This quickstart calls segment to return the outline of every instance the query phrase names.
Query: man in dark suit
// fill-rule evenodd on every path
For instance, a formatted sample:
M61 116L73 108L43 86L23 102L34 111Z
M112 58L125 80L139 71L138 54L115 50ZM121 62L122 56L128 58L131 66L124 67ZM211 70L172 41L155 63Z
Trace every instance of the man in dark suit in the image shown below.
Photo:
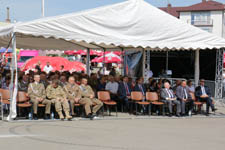
M105 91L106 81L105 77L101 77L101 78L98 84L97 85L97 91Z
M146 94L146 89L144 83L143 85L144 79L143 77L139 77L138 79L137 77L136 83L134 89L134 91L142 92L143 96L145 97ZM147 109L146 108L143 104L142 106L142 110L140 111L145 112L146 112ZM143 101L145 101L145 98L144 99L143 97Z
M29 83L29 79L28 75L23 75L22 79L18 84L18 90L20 91L27 92Z
M168 105L169 109L169 117L173 116L172 115L172 104L175 104L176 106L176 116L179 117L180 117L181 108L180 103L177 99L173 92L170 88L170 86L169 82L166 81L164 84L164 88L162 89L160 93L161 97L161 101Z
M46 89L49 84L50 84L47 78L47 74L45 72L41 72L40 77L40 83L42 83L44 85L45 89Z
M191 115L194 103L190 94L189 87L188 89L187 84L185 80L184 79L181 83L181 85L176 88L176 95L181 104L181 110L182 116L185 116L186 112L185 110L186 106L187 103L190 106L188 111L189 113L187 114Z
M123 104L125 104L127 110L128 112L129 106L129 100L131 97L131 90L132 92L131 87L131 86L132 85L128 84L128 78L129 77L125 76L124 75L123 80L119 85L118 89L118 93L119 97Z
M200 81L200 86L196 87L195 91L195 95L198 99L198 100L202 102L206 102L207 107L206 110L206 114L208 117L209 113L209 107L211 107L212 111L215 112L217 110L212 103L211 95L211 91L210 91L209 87L205 86L205 81L206 80L202 79Z
M137 91L142 92L142 93L145 97L146 91L146 89L143 83L144 81L143 77L139 77L138 79L137 77L137 83L135 84L134 91Z

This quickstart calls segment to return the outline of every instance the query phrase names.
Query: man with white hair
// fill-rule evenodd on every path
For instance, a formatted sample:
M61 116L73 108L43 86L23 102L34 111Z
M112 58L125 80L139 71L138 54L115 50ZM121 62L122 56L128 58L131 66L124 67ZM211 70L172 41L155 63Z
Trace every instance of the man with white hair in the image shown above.
M71 115L74 116L75 116L74 109L74 105L75 103L79 103L79 102L81 98L81 91L79 87L75 82L75 78L72 76L70 76L68 80L68 83L63 87L66 93L67 97L70 102Z
M185 80L184 79L181 83L181 85L176 88L176 95L181 104L181 115L184 116L186 115L186 105L190 107L188 107L188 113L190 117L193 109L194 104L194 100L193 102L192 98L190 94L190 92L187 86L187 84Z
M180 117L181 108L181 104L180 103L177 99L177 98L174 94L172 90L171 91L169 82L165 82L164 84L164 88L162 89L160 93L162 101L161 99L161 101L168 105L169 111L169 117L171 117L173 112L172 111L172 107L174 103L176 106L176 116L179 117Z

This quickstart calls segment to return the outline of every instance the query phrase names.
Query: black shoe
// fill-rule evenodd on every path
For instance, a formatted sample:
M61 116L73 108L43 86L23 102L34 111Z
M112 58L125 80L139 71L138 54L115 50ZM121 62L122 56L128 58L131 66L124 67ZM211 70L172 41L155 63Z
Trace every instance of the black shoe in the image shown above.
M86 118L90 118L88 119L93 120L93 117L91 113L87 115Z
M90 112L87 116L86 114L86 118L88 118L92 117L91 113Z
M50 118L50 114L45 114L44 119L45 120L49 120Z
M38 120L38 118L37 114L33 114L33 118L34 120Z
M182 117L188 116L185 114L181 114Z
M214 112L218 110L219 109L215 108L211 110Z
M204 115L209 116L211 114L208 112Z
M172 117L172 116L171 112L168 116L168 117Z
M19 120L17 117L15 118L12 119L14 120Z
M143 113L138 112L134 112L134 115L142 115Z
M77 116L77 114L74 114L70 116L74 117L73 118Z
M181 117L181 115L179 114L177 114L176 117Z

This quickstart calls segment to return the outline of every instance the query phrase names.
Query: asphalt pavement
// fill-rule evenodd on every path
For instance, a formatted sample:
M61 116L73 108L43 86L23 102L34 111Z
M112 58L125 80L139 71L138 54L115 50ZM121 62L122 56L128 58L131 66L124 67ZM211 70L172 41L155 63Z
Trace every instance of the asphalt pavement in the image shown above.
M170 118L166 117L137 117L110 119L106 117L91 121L92 120L80 119L75 119L72 121L63 121L55 120L45 121L41 120L37 121L16 121L10 122L0 121L0 149L5 150L15 150L19 149L26 150L215 150L225 150L225 117L221 116L213 117L203 117L192 117L178 118L174 117Z

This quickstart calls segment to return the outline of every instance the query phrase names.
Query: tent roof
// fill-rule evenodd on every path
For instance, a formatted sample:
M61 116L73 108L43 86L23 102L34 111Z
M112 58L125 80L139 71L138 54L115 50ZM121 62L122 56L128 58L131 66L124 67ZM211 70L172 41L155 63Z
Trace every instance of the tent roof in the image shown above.
M53 17L48 17L28 22L15 24L16 25L10 25L6 27L0 27L0 35L2 39L0 41L0 46L5 46L9 40L8 34L15 32L17 36L17 47L20 48L49 49L60 49L64 50L71 49L78 49L87 48L96 49L103 48L107 49L130 48L143 48L157 50L178 50L182 49L186 50L191 49L202 49L225 48L225 39L216 36L179 20L142 0L129 0L124 2L104 7L93 9L86 11Z

